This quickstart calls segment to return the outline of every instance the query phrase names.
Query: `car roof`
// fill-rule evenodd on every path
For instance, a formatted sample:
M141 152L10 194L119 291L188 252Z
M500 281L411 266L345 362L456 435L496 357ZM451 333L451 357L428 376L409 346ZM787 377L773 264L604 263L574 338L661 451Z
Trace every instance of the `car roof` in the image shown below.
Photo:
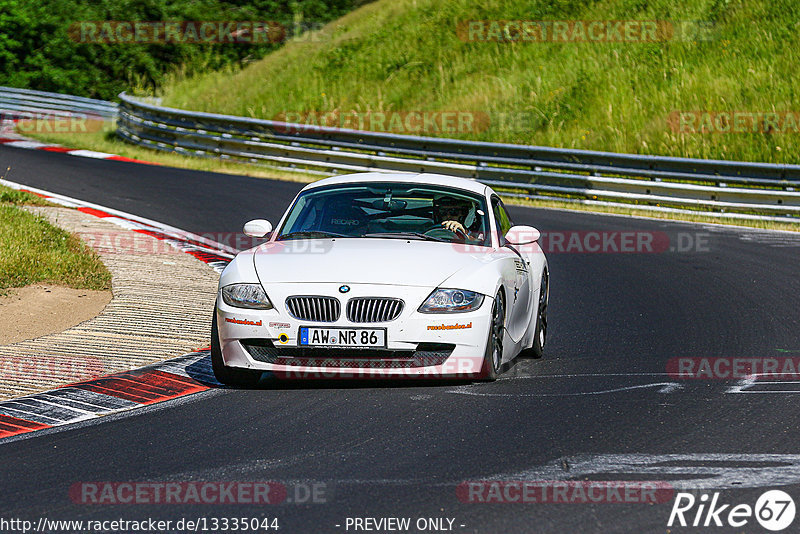
M380 182L390 182L413 183L437 185L465 190L483 195L486 190L487 186L471 179L463 178L431 173L380 172L365 172L325 178L307 185L303 190L307 190L325 186L342 184Z

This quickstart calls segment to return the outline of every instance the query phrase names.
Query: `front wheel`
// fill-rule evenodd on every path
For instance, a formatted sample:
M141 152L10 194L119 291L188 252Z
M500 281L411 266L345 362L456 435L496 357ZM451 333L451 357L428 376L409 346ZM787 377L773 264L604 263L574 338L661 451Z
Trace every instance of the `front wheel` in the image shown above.
M532 350L534 359L543 357L543 349L545 344L547 331L547 308L549 300L549 275L546 269L542 275L538 312L537 323Z
M237 386L253 386L257 384L261 376L261 372L252 370L232 368L225 366L222 356L218 330L216 312L215 312L212 319L211 346L211 360L213 373L219 382L226 385Z
M522 351L519 356L533 358L541 358L543 355L543 349L546 341L547 329L547 308L549 300L549 274L546 269L542 275L537 313L537 319L533 343L531 347Z
M503 294L500 290L495 297L492 309L492 315L481 374L481 378L488 381L492 381L496 379L499 374L502 361L504 332L505 310Z

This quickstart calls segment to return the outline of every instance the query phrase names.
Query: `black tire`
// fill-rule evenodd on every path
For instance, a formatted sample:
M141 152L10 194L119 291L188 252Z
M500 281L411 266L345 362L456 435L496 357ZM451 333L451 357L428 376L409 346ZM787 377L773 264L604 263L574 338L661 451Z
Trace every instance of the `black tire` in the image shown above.
M237 386L253 386L257 384L260 378L262 373L259 371L231 368L224 365L219 338L216 313L216 310L212 319L211 346L211 360L213 373L219 382L226 385Z
M546 341L547 329L547 309L549 301L549 272L545 269L542 275L542 279L541 286L536 329L532 349L533 358L541 358L543 355L543 349Z
M492 319L489 331L480 378L487 381L495 381L499 373L502 361L503 347L503 339L505 327L505 305L502 291L499 291L496 296L492 308Z
M519 356L526 358L533 358L537 359L542 357L547 333L547 308L549 300L549 274L546 269L542 275L540 290L540 296L537 311L537 320L535 330L534 338L532 346L522 351Z

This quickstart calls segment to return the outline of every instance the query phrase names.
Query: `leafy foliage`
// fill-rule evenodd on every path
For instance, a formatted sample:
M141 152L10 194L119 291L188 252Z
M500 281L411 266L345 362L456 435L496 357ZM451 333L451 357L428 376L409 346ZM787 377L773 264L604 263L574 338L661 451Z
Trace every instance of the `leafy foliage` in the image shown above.
M147 91L156 89L167 74L177 71L188 74L229 66L240 66L257 59L280 45L272 43L231 43L209 44L179 43L154 44L142 43L86 43L69 35L70 25L87 21L274 21L287 27L316 27L347 12L365 0L102 0L90 2L79 0L0 0L0 85L37 89L112 100L118 93L131 87Z

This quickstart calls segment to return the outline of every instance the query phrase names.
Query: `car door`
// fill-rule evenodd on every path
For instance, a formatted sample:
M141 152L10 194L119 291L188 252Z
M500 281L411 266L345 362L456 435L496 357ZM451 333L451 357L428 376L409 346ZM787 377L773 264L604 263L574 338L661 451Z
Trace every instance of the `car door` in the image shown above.
M505 241L505 235L513 225L506 209L499 197L493 196L491 200L495 223L495 231L497 232L504 263L502 270L506 279L506 306L507 310L506 329L511 338L517 343L524 334L529 323L530 293L530 282L529 265L524 256Z

